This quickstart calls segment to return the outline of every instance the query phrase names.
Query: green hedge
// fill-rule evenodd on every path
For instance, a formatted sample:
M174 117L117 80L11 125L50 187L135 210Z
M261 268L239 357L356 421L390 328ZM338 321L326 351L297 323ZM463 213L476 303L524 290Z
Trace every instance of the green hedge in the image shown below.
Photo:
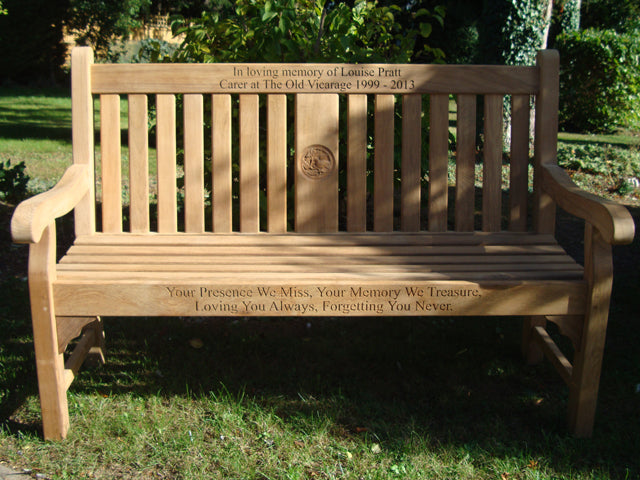
M620 126L638 126L640 121L640 39L638 34L619 34L612 30L600 30L588 29L583 31L560 35L556 40L556 46L560 52L561 64L560 89L560 125L565 131L586 132L609 132Z

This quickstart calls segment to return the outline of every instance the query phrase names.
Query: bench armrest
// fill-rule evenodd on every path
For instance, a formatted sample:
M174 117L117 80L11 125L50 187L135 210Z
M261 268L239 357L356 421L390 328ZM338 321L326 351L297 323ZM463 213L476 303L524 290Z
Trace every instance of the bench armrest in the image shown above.
M11 230L13 241L17 243L37 243L40 239L45 228L57 218L71 211L79 202L89 190L89 170L87 165L73 165L66 170L58 183L50 190L21 202L15 209L11 222Z
M610 244L628 244L633 241L635 228L633 219L625 207L614 202L604 199L580 189L571 179L564 169L556 165L542 165L543 178L542 189L551 196L560 207L571 214L583 219L600 231L605 241Z

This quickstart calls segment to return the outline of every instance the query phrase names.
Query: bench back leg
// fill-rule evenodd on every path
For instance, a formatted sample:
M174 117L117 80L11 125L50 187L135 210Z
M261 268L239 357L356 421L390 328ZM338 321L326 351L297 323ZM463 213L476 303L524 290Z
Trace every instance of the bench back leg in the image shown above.
M573 363L574 367L569 386L569 427L573 434L579 437L591 437L594 421L605 341L613 273L611 247L594 228L587 224L585 234L585 275L588 285L587 309L581 343L576 350Z
M69 426L69 419L66 392L66 386L63 354L59 353L52 287L52 282L55 276L55 223L46 228L40 241L30 246L29 261L29 286L38 382L42 415L44 435L45 439L60 439L66 436Z
M525 362L529 365L534 365L540 363L544 358L544 354L536 342L533 335L534 328L537 326L546 327L547 322L546 317L540 316L532 316L526 317L523 321L522 340L522 352Z

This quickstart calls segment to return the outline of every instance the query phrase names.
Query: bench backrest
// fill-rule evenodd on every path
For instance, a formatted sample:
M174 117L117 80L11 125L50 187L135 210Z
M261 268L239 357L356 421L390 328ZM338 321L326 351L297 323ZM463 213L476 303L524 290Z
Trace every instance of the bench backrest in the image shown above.
M558 86L558 57L556 51L540 51L536 66L267 64L93 64L90 48L75 48L72 55L73 144L74 162L94 164L94 99L99 98L99 168L95 178L101 192L98 231L110 233L129 232L267 232L406 231L553 231L555 207L529 174L530 108L535 105L535 165L556 161ZM76 208L76 229L79 236L97 231L94 191ZM512 108L511 153L503 159L503 97L510 96ZM156 159L149 159L150 130L155 133ZM129 193L128 220L123 221L123 189ZM121 143L128 143L128 173L122 168L126 152ZM450 134L455 134L455 152L449 152ZM533 211L529 210L529 189L533 189ZM204 184L211 184L211 198L206 198ZM157 214L150 201L150 196L157 195ZM125 128L121 127L121 115L128 110ZM509 165L507 178L503 178L503 164ZM503 202L503 190L510 193Z

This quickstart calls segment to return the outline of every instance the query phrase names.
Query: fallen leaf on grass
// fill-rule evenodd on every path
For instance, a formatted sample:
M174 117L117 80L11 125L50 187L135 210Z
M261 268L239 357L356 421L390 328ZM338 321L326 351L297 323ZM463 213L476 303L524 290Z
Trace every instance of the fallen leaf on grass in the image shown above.
M382 453L382 450L379 444L375 443L377 444L373 444L371 448L371 452L374 454L378 454Z

